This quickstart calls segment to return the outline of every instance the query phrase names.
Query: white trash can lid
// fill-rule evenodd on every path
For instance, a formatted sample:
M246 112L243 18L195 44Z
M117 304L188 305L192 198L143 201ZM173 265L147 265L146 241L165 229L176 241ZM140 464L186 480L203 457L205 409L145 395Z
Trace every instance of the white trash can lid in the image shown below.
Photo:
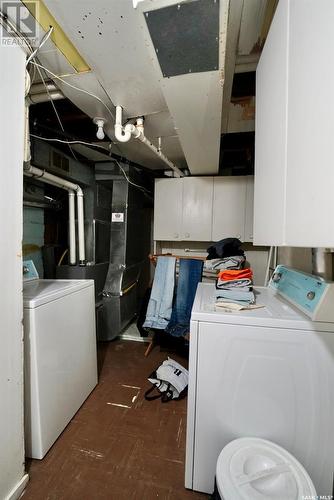
M291 454L281 447L267 440L256 438L240 438L231 442L222 450L217 461L216 478L218 491L222 499L227 500L299 500L304 497L316 498L316 493L313 483L305 469Z

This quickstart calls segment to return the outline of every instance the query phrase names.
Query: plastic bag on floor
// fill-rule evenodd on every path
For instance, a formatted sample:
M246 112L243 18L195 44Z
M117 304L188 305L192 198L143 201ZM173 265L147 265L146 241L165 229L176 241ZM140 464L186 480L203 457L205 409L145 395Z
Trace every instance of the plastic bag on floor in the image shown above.
M145 399L149 401L161 398L162 402L166 402L175 399L180 399L186 395L188 383L188 371L181 365L171 358L167 358L147 379L154 385L145 392ZM154 394L155 389L159 394Z

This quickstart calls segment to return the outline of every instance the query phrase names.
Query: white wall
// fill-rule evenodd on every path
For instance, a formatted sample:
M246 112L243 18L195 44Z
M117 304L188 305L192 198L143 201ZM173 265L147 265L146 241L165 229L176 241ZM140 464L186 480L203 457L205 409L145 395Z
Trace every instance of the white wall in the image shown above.
M1 174L0 189L0 253L1 277L0 300L0 440L0 499L15 499L21 493L23 485L28 478L24 474L23 396L23 379L22 280L21 244L22 238L22 179L23 157L25 56L21 48L0 46L0 108L1 112L0 129L0 170Z

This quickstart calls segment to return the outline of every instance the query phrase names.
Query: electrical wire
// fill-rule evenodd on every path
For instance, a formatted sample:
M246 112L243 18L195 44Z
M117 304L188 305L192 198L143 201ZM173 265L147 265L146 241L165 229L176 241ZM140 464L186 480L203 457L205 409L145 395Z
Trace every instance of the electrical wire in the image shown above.
M51 35L54 27L50 27L50 29L43 38L38 48L35 51L28 40L4 14L0 10L0 22L6 30L8 25L18 39L24 42L30 54L26 66L29 62L34 64L32 60L36 56L37 52L46 42ZM61 128L64 133L64 128L59 115L57 111L54 103L48 89L44 78L37 64L33 65L34 71L32 81L33 81L35 74L36 67L40 77L46 90L48 96ZM69 144L69 148L74 158L74 159L78 160L75 154Z
M30 134L30 136L39 139L46 141L54 142L58 142L70 145L71 144L81 144L85 145L102 149L110 153L109 149L103 146L96 144L78 140L68 141L63 140L55 138L47 138L39 136L34 134Z
M61 266L63 260L68 251L68 249L66 249L61 256L57 264L57 266Z
M122 172L127 182L135 187L136 187L145 192L150 194L150 191L145 188L144 187L137 184L131 181L127 175L125 171L121 165L117 160L113 160L118 166Z
M35 57L37 53L43 46L50 37L54 29L51 25L49 31L45 34L40 43L38 47L31 53L26 62L26 67L32 59L35 58Z
M115 120L115 118L114 114L109 107L105 104L103 100L94 94L81 88L74 85L68 82L59 76L55 74L50 70L42 65L37 63L33 61L30 63L42 69L48 73L54 78L55 78L63 83L68 86L74 89L92 97L99 101L102 105L106 108L113 120Z
M52 106L62 131L65 132L65 130L60 117L57 111L57 110L46 83L41 71L39 67L37 65L37 70L45 88L47 94L49 98L49 100ZM70 145L68 145L70 151L72 155L75 160L78 160L77 157L74 152Z

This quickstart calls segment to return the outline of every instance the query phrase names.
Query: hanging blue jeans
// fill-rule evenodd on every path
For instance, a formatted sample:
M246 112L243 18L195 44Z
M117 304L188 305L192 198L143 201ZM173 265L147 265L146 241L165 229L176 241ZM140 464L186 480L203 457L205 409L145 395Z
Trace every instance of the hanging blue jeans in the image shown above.
M191 312L198 284L201 280L202 277L203 261L196 259L180 259L179 275L176 293L171 318L167 328L166 327L166 332L177 337L185 336L190 331L190 322Z
M173 257L158 257L151 294L146 315L146 319L143 325L144 328L164 329L166 328L171 317L175 282L175 269L176 259Z

